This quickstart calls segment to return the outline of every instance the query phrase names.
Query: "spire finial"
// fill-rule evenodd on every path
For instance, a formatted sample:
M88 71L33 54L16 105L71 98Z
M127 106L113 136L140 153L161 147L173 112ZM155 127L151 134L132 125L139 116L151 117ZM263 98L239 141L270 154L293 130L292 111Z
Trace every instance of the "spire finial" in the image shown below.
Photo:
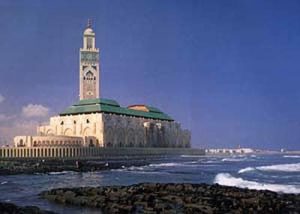
M91 19L88 19L87 26L87 28L91 28L92 24Z

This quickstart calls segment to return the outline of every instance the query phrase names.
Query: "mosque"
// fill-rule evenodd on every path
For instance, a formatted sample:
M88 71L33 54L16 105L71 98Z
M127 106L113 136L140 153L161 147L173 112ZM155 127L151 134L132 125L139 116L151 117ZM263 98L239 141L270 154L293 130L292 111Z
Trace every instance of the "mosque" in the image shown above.
M33 136L16 136L14 139L14 146L26 148L43 147L56 147L113 147L117 148L122 147L171 147L190 148L191 135L189 131L181 128L180 124L171 117L157 108L146 105L131 105L127 107L122 107L115 100L100 98L100 88L99 86L101 77L100 72L99 50L95 45L95 34L89 22L83 33L83 46L80 50L79 77L80 87L80 101L67 108L57 116L51 117L48 125L42 125L37 127L37 135Z

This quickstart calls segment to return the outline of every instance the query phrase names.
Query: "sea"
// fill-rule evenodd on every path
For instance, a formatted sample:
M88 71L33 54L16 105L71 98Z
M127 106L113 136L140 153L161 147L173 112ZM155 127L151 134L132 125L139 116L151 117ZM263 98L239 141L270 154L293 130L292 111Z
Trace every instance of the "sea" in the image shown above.
M9 202L24 206L32 205L59 213L99 213L99 210L59 205L49 202L39 197L41 191L57 188L66 187L93 186L120 185L130 185L145 182L180 183L206 183L210 184L217 183L222 185L261 190L268 190L283 193L287 193L300 194L300 155L289 155L285 154L265 155L251 154L253 155L213 156L208 155L204 156L183 155L179 156L167 156L155 159L150 164L138 167L134 166L102 171L86 172L73 172L69 171L57 172L52 172L45 174L21 175L16 175L0 176L0 201Z

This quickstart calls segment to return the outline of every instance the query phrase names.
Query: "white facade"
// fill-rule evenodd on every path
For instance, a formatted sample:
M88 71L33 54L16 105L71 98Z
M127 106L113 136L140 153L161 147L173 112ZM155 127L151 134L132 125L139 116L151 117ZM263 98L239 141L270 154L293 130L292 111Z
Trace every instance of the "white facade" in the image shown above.
M94 113L90 114L84 114L64 116L59 116L50 118L50 124L45 126L38 126L38 135L43 136L57 136L55 135L66 136L81 137L84 146L109 147L190 147L190 135L189 131L181 129L180 124L173 121L165 121L125 116L112 114L98 113Z
M83 141L83 145L89 146L89 142L95 146L103 146L103 128L102 113L93 113L91 114L84 114L65 116L61 116L51 117L49 125L43 126L38 126L37 131L38 135L45 136L57 135L66 136L74 136L81 137Z

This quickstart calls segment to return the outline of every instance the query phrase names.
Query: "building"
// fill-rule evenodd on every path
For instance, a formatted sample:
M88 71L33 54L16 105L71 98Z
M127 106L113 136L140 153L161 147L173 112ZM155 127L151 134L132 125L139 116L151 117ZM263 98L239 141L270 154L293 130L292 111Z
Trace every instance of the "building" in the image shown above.
M204 151L208 154L249 154L257 152L254 149L250 148L241 148L231 149L227 148L224 148L220 149L207 149Z
M133 105L126 107L121 107L118 102L108 99L100 98L100 87L99 87L101 76L99 61L99 50L96 46L95 39L95 34L89 22L83 34L83 46L80 50L80 66L79 70L80 84L80 100L62 112L57 116L51 117L48 125L44 125L37 127L37 136L18 136L14 138L14 143L15 147L190 147L191 136L189 130L183 130L178 122L157 108L146 105Z

